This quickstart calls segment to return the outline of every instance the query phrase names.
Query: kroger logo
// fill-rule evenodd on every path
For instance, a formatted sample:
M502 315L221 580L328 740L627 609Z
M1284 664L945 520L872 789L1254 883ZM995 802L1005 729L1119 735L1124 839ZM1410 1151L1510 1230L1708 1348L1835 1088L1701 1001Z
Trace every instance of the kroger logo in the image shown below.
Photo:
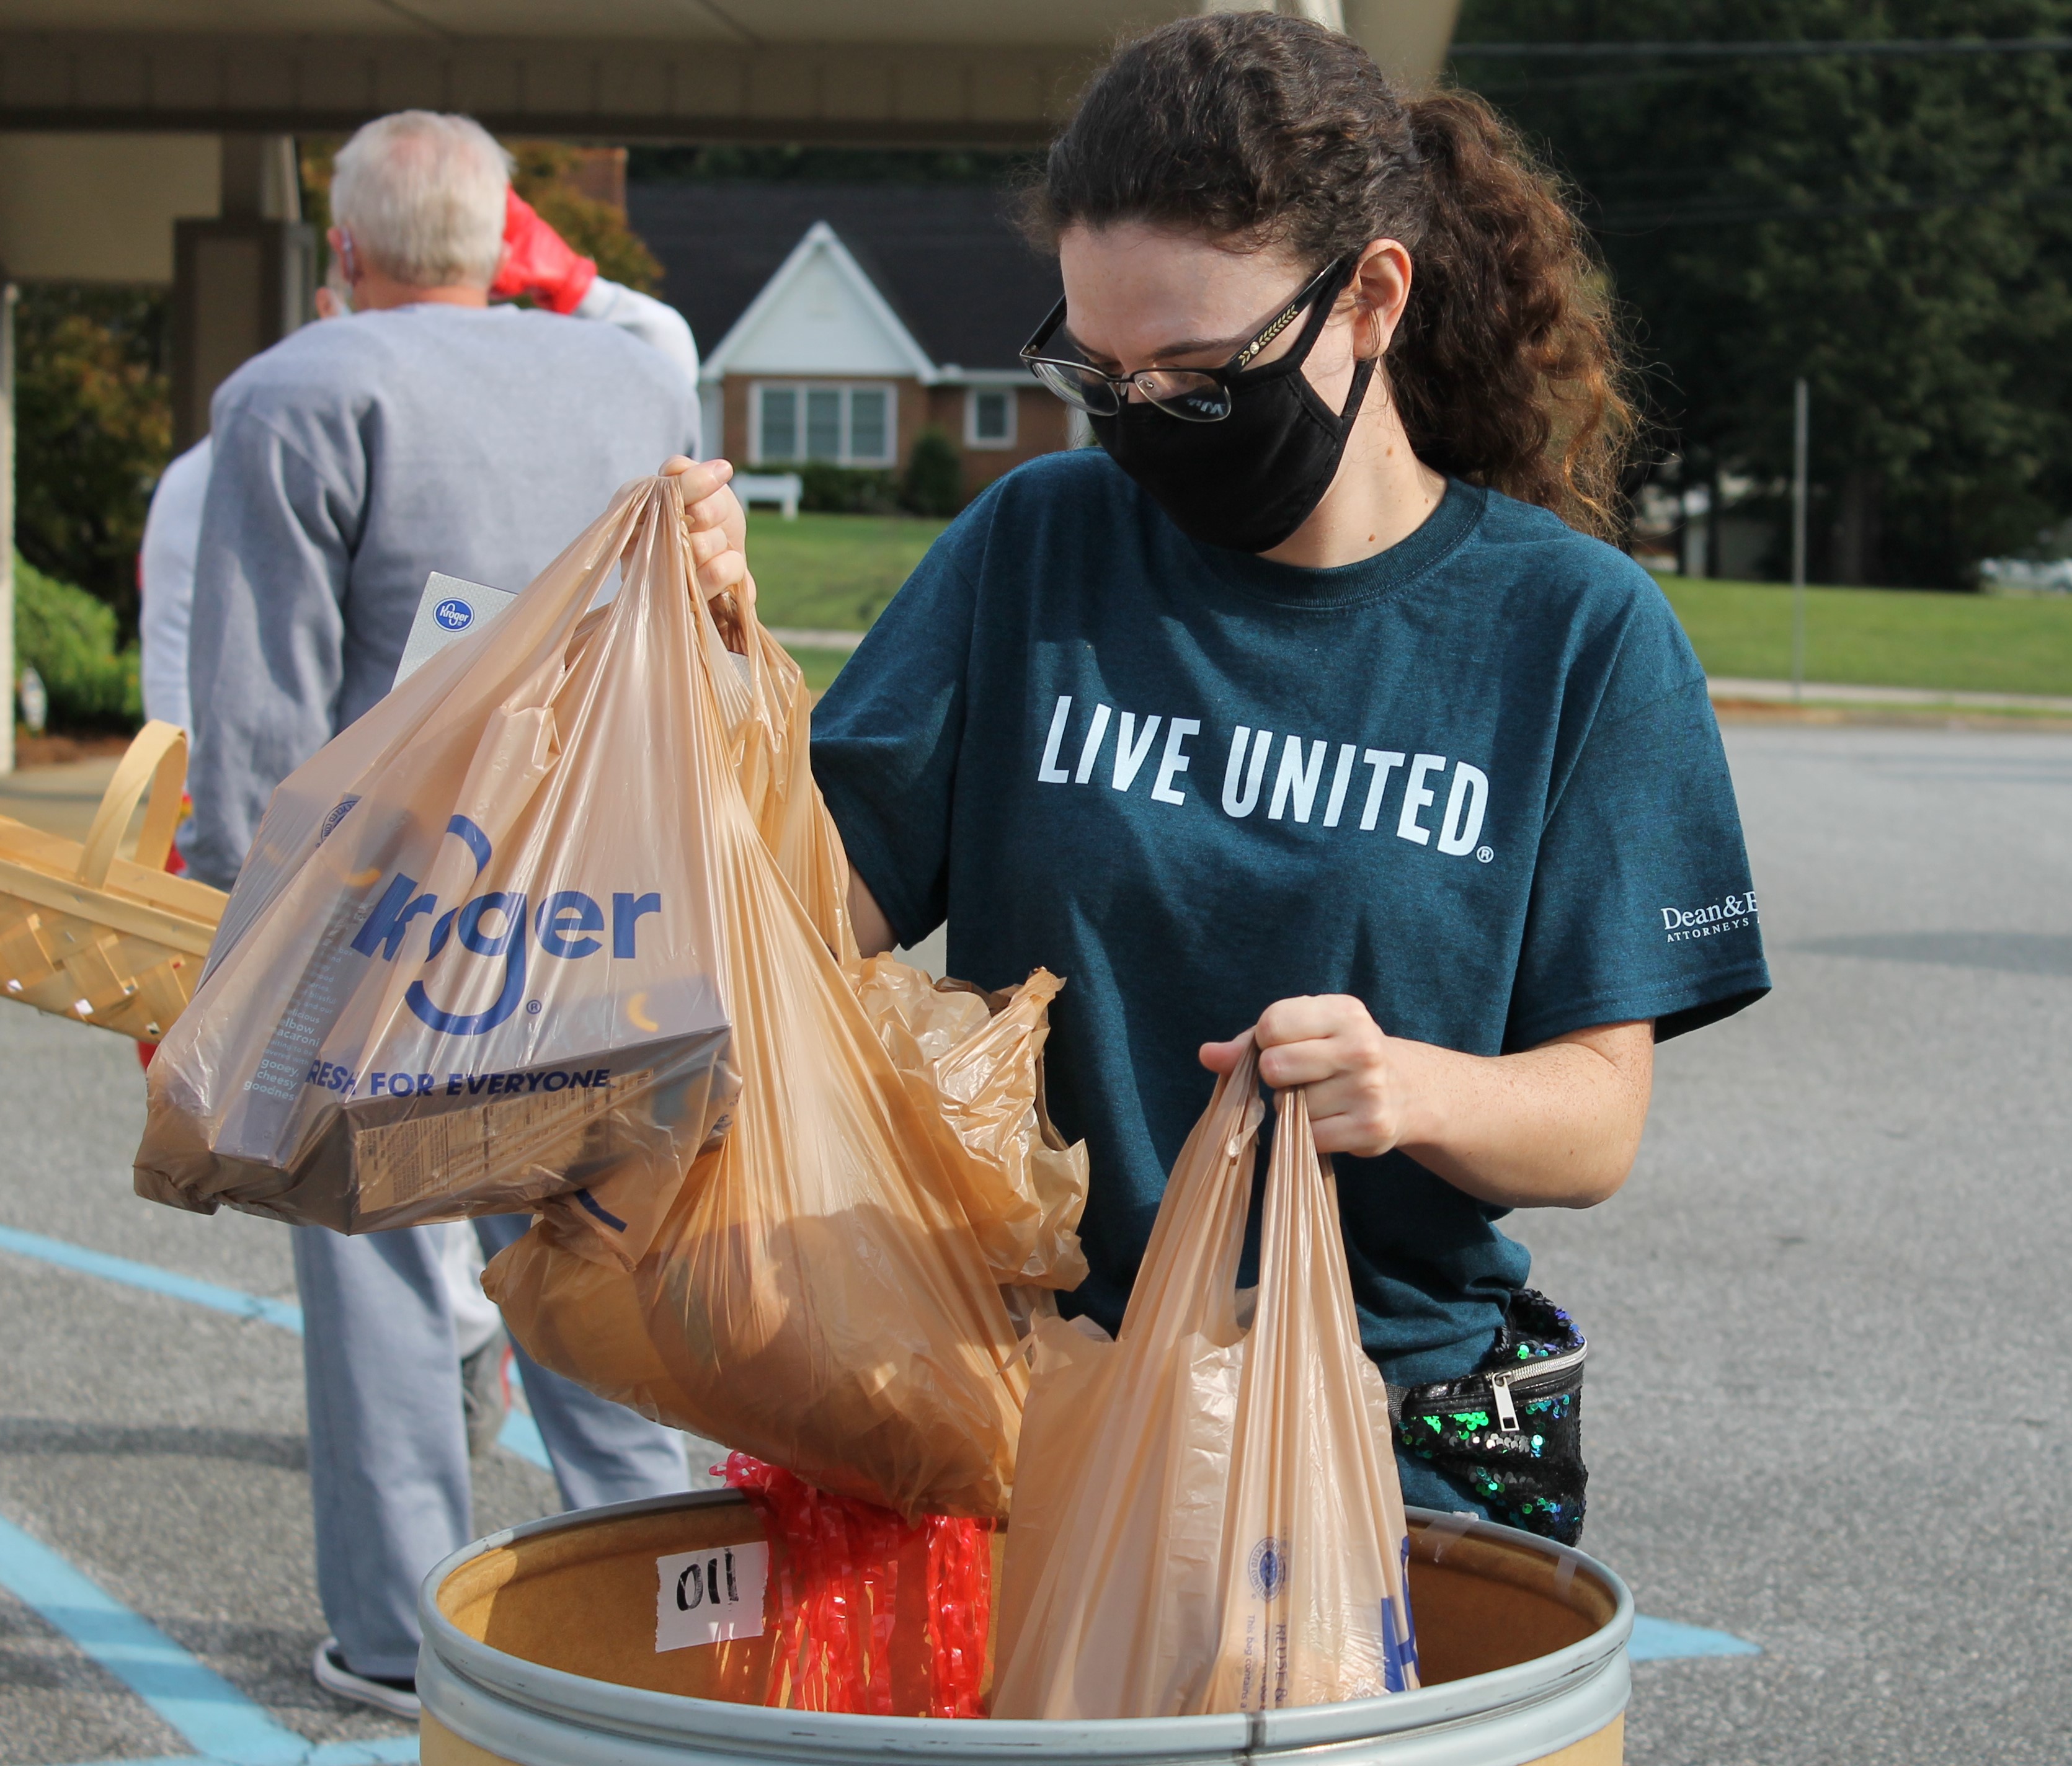
M613 893L609 918L598 901L581 890L560 889L546 895L533 912L524 891L496 890L476 896L441 913L434 894L418 892L417 881L399 872L393 876L353 939L351 948L364 955L394 961L413 920L431 916L427 963L440 955L451 940L475 955L504 960L504 984L496 1000L482 1012L464 1014L448 1012L432 1000L421 980L413 983L405 998L412 1012L436 1031L456 1035L482 1035L508 1020L526 995L528 936L546 955L565 960L579 960L601 952L608 922L612 957L633 958L640 918L662 911L658 892ZM471 850L479 877L493 854L483 831L467 817L455 815L446 830Z
M1249 1579L1256 1595L1263 1600L1273 1601L1285 1585L1288 1571L1288 1542L1269 1536L1258 1542L1249 1557L1248 1567Z
M320 827L317 844L320 845L361 799L358 794L349 794L342 797L325 817Z
M444 630L454 632L464 630L473 621L474 611L470 603L458 598L449 598L438 602L434 609L434 618Z

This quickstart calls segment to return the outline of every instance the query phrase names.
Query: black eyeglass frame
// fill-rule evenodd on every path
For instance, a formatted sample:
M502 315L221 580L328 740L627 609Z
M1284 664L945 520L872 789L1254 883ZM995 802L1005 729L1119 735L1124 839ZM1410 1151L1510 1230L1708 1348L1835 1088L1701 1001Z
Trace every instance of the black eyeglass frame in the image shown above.
M1020 359L1042 384L1063 401L1092 416L1111 416L1120 411L1133 387L1159 410L1184 421L1221 421L1230 415L1231 387L1260 354L1328 290L1334 298L1340 287L1330 285L1347 273L1347 261L1339 257L1326 265L1254 339L1223 366L1212 368L1144 368L1124 375L1110 375L1084 362L1045 356L1040 352L1065 321L1067 302L1063 295L1019 352ZM1211 380L1223 389L1223 409L1216 412L1190 413L1175 410L1139 383L1145 376L1184 373ZM1063 391L1058 383L1041 372L1046 367L1079 376L1091 376L1107 384L1115 401L1112 411L1097 411Z

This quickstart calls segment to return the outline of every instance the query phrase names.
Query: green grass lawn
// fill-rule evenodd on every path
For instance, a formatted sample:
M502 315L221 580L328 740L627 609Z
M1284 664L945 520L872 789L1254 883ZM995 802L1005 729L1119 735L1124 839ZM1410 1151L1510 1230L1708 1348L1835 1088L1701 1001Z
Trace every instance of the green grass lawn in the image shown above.
M2019 598L1904 590L1811 587L1807 592L1806 679L1815 682L2072 696L2072 598ZM948 523L909 517L802 514L793 522L759 510L749 515L749 551L763 622L775 626L861 631L868 628ZM1777 680L1790 675L1791 594L1787 586L1671 577L1658 578L1710 675ZM847 658L845 651L797 650L814 690L824 690Z
M1922 591L1808 587L1807 594L1805 679L1815 682L2072 696L2072 598L2017 598ZM1737 583L1670 577L1658 578L1709 675L1787 680L1791 667L1791 593L1788 585Z
M866 630L948 523L906 516L863 516L804 513L788 523L775 512L756 510L749 514L747 555L756 581L758 614L767 626L857 631Z
M835 651L792 645L787 647L790 655L800 663L808 690L816 695L824 692L853 653L848 651Z

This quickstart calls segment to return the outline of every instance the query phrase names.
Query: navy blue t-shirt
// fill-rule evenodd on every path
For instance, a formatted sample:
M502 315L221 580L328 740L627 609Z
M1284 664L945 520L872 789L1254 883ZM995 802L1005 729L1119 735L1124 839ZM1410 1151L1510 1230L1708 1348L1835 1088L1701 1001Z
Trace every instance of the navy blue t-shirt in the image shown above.
M813 768L854 865L906 944L948 919L948 971L991 988L1017 984L1039 963L1066 977L1046 1053L1049 1107L1060 1129L1088 1143L1092 1177L1082 1230L1092 1273L1064 1307L1117 1328L1172 1164L1213 1088L1198 1045L1242 1032L1274 1000L1302 993L1357 996L1387 1033L1486 1056L1530 1048L1569 1029L1652 1017L1665 1037L1731 1013L1769 987L1737 808L1700 667L1662 593L1630 559L1537 508L1456 482L1419 530L1379 556L1338 569L1306 570L1190 541L1100 452L1088 449L1030 462L981 495L929 552L814 713ZM1402 1154L1336 1160L1347 1254L1366 1345L1393 1384L1458 1376L1478 1362L1530 1261L1486 1207Z

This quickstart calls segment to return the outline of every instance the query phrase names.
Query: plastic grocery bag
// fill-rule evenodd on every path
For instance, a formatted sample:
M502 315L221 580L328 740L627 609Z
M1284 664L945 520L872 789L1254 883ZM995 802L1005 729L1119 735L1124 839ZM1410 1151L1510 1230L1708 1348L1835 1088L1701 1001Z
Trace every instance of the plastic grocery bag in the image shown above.
M965 1211L1001 1283L1070 1290L1084 1279L1088 1267L1075 1231L1086 1199L1089 1170L1084 1143L1065 1144L1043 1109L1041 1060L1048 1032L1047 1007L1065 984L1040 967L1017 990L992 995L956 981L935 982L919 971L882 955L862 964L859 992L883 1043L923 1111L939 1115L961 1145L949 1163Z
M1256 1312L1245 1328L1235 1288L1262 1113L1252 1054L1219 1083L1174 1168L1117 1339L1082 1321L1040 1321L1001 1591L992 1715L1004 1718L1108 1719L1262 1710L1369 1697L1418 1684L1405 1571L1408 1544L1383 1383L1360 1347L1332 1178L1315 1151L1301 1092L1280 1094L1268 1170Z
M680 491L637 480L493 622L430 660L281 784L224 913L195 1000L161 1045L149 1075L149 1120L135 1165L139 1193L205 1213L220 1204L352 1233L542 1205L629 1263L640 1254L698 1148L720 1131L735 1085L719 963L730 877L711 858L719 824L742 819L742 792L710 786L750 750L747 695L714 627L686 596L677 526ZM718 670L734 688L730 720L693 685ZM623 589L606 607L586 611L623 560Z
M693 593L680 549L643 539L627 567L627 589L690 611L687 704L706 739L670 760L701 817L697 867L715 903L717 992L733 1031L728 1059L741 1078L726 1127L672 1187L644 1255L621 1259L578 1208L549 1204L526 1237L491 1263L483 1282L516 1337L546 1366L643 1413L787 1469L822 1489L898 1510L990 1518L1005 1511L1028 1370L966 1201L978 1186L961 1164L973 1156L925 1089L910 1085L884 1045L846 963L854 949L840 914L847 868L805 766L804 696L796 666L760 630L747 603L725 610L741 656L725 649L710 612ZM619 1214L616 1193L593 1185L593 1201Z

